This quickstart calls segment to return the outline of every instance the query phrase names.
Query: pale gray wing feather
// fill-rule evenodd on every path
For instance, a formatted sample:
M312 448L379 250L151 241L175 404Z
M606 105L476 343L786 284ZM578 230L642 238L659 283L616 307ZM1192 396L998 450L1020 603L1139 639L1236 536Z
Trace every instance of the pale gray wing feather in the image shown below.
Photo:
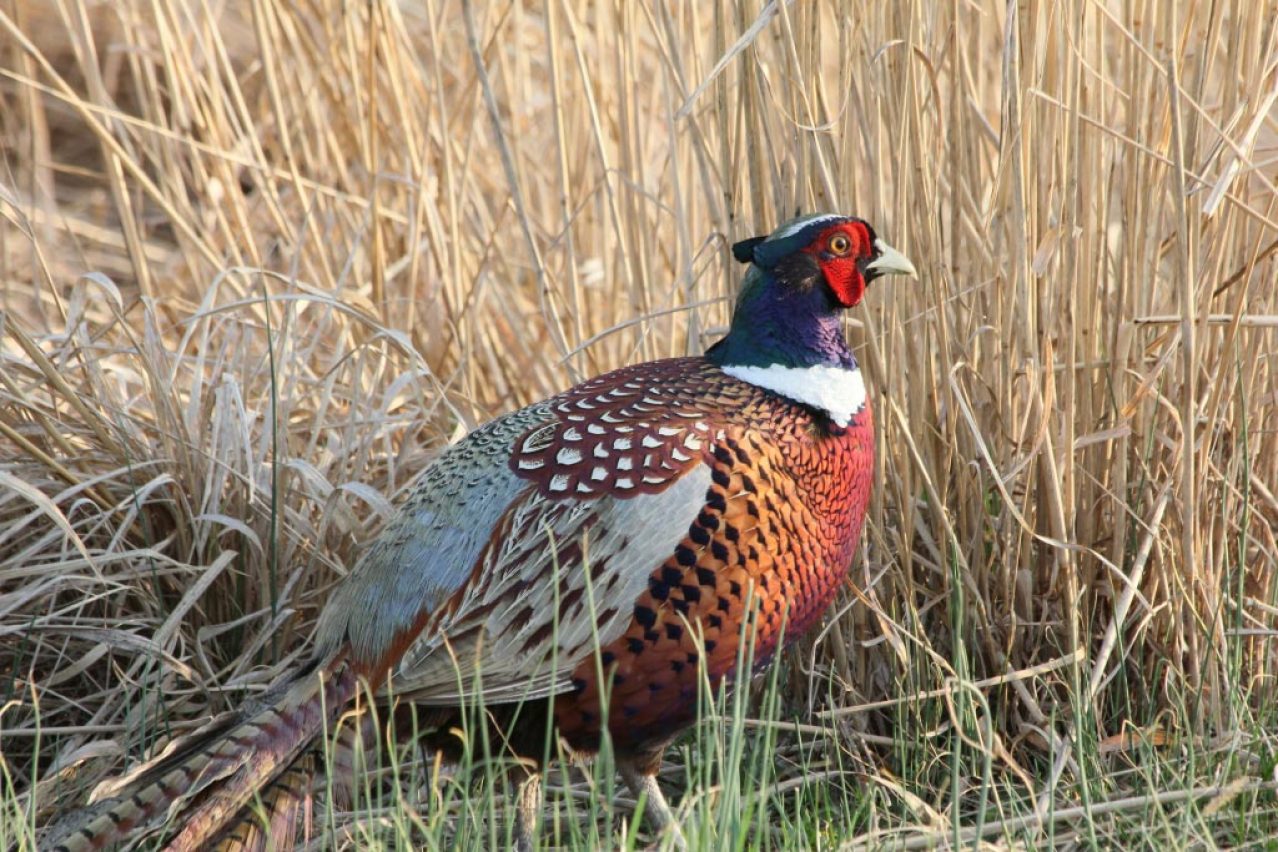
M434 612L467 582L496 525L526 485L510 472L507 463L512 444L530 429L556 418L545 402L493 419L445 450L428 466L390 522L359 559L350 575L333 593L321 615L317 631L317 654L331 654L349 640L354 658L367 661L378 659L392 648L396 638L414 626L423 613Z
M702 507L712 478L708 466L695 467L661 492L624 499L605 497L587 501L528 499L513 512L501 543L485 552L479 581L467 587L460 604L431 629L424 630L395 667L392 688L418 703L452 705L478 690L489 704L544 697L571 689L571 671L599 648L622 636L634 617L634 604L647 587L649 575L671 555Z
M672 553L703 506L710 483L710 468L697 465L660 492L621 499L605 496L587 500L547 500L511 471L507 460L516 441L533 428L556 418L548 403L540 403L491 421L442 453L423 474L404 505L334 593L320 618L317 643L321 653L332 652L348 640L356 659L375 660L390 652L399 637L425 621L423 629L392 667L390 689L423 704L454 704L478 687L491 703L541 697L568 690L570 671L595 650L620 636L632 620L634 603L646 587L649 575Z

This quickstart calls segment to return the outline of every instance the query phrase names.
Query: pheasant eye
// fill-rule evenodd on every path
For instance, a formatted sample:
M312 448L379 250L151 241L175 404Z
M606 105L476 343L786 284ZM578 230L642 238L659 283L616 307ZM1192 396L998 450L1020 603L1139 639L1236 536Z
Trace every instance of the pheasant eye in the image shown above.
M828 241L828 248L831 253L837 255L846 255L850 251L851 245L850 239L844 234L836 234Z

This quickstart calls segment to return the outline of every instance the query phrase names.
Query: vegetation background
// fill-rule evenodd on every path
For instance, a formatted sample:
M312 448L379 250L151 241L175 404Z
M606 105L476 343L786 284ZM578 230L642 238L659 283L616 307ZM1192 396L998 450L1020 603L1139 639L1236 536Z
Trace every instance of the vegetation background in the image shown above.
M856 212L917 263L921 281L879 283L848 323L874 391L880 453L868 534L850 586L822 630L789 656L760 701L721 703L667 767L691 838L710 846L979 845L1267 846L1278 842L1278 682L1278 5L1272 2L851 2L498 0L466 10L454 1L0 0L0 844L30 845L34 829L172 733L259 690L298 659L326 594L438 447L488 418L622 363L702 350L724 327L737 276L727 245L805 210ZM499 788L462 773L330 820L344 846L485 843L506 819ZM599 770L563 774L548 796L547 843L631 845L638 838Z

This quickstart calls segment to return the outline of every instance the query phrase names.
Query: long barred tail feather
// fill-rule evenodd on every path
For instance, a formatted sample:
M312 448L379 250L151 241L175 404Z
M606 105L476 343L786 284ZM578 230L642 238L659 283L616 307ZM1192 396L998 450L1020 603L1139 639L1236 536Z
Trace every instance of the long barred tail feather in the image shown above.
M313 837L313 798L317 761L316 751L312 750L305 754L274 781L258 802L253 802L240 814L240 818L222 833L213 848L214 852L261 852L294 849L300 844L308 846Z
M272 782L270 787L254 799L218 837L213 852L260 852L307 847L313 842L314 794L321 791L329 803L339 809L356 807L361 791L359 787L374 769L378 750L386 744L381 735L409 741L416 728L411 726L401 729L401 714L393 713L390 727L384 728L374 705L364 704L357 699L332 725L327 734L327 750L312 748ZM317 783L317 768L322 763L324 770L323 783Z
M231 826L247 804L259 795L269 802L274 782L287 772L320 734L324 733L356 693L359 681L348 663L338 658L286 680L243 712L218 719L209 726L174 742L161 754L124 778L100 788L91 804L52 830L39 848L56 852L97 852L125 840L133 842L173 825L178 830L165 847L172 850L201 850ZM281 814L291 811L289 788L279 787ZM270 830L280 831L273 818Z

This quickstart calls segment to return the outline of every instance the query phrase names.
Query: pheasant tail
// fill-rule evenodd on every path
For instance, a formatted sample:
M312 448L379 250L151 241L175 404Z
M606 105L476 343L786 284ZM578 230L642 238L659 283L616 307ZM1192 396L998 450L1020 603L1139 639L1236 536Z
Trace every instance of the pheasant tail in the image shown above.
M181 824L181 830L169 841L168 850L200 850L240 823L241 812L257 795L266 795L337 717L359 689L356 675L345 661L336 660L285 682L242 713L231 715L171 745L163 754L99 791L101 798L56 830L40 847L57 852L94 852L127 838L133 840L161 829L166 824Z
M317 755L314 749L299 757L292 766L273 781L270 787L260 798L260 807L253 807L222 834L212 852L264 852L269 849L287 850L296 848L299 842L308 844L312 834L311 796L316 772Z

